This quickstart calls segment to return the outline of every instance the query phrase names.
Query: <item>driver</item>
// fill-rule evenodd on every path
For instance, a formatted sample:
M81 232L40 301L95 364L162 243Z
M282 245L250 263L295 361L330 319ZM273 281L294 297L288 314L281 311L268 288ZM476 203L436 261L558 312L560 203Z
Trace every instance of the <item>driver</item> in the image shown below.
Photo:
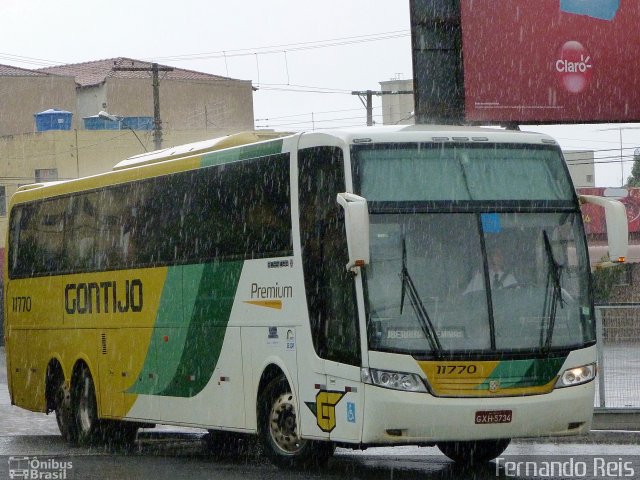
M518 283L514 275L505 271L504 268L504 258L501 251L498 249L494 249L489 256L489 275L491 288L495 290L498 289L517 287ZM476 291L484 290L484 276L481 271L477 271L467 287L463 293L463 295Z

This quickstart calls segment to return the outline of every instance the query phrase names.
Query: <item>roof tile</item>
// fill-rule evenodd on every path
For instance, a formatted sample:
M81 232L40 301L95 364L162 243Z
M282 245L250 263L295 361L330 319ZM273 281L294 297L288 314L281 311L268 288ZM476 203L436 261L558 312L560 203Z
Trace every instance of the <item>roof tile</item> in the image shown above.
M48 73L38 71L34 70L25 69L13 66L5 65L0 64L0 76L48 76Z
M44 73L70 76L74 76L78 85L84 87L97 85L103 82L108 78L150 78L150 72L144 71L124 71L114 69L117 67L151 68L152 63L123 57L113 58L74 64L69 64L42 68L35 71ZM166 72L162 72L163 78L174 79L197 80L234 80L234 79L201 72L159 65L161 67L173 68L173 70Z

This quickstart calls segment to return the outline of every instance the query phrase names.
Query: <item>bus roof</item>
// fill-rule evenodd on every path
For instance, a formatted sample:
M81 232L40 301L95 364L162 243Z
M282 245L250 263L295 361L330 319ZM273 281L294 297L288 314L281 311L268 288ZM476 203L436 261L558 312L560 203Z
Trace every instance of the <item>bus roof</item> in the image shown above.
M457 142L490 142L558 145L554 139L546 134L515 130L506 130L501 128L451 125L405 125L403 126L388 126L340 129L322 131L327 135L338 137L348 144L359 143L371 143L393 141L430 141L438 143Z
M112 170L117 170L169 160L186 156L196 155L224 149L282 137L292 135L288 132L254 131L252 132L243 132L212 139L172 147L137 155L133 156L121 161L114 166Z
M555 140L546 135L532 132L524 132L494 128L479 127L427 125L412 125L408 126L389 126L327 130L319 134L337 137L349 144L371 137L371 141L384 141L385 137L394 136L400 133L405 137L409 137L413 134L422 136L426 133L431 133L431 140L436 142L457 141L486 141L532 143L541 143L556 144ZM203 154L219 150L295 135L297 133L291 132L259 131L248 131L217 138L176 146L133 156L121 161L114 166L112 170L118 170L170 160L187 156ZM301 132L297 134L306 136L318 132Z
M44 194L35 192L44 188L49 193L43 195L60 194L70 190L89 188L99 178L116 174L118 183L138 178L137 166L165 165L157 172L169 172L174 170L171 160L192 159L204 154L298 135L301 139L298 145L302 148L332 138L332 143L338 142L344 145L393 142L414 142L457 143L461 142L478 143L487 142L537 144L545 144L558 145L554 139L544 134L482 127L422 125L379 126L304 132L296 132L254 131L237 133L218 138L176 146L130 157L117 163L111 171L77 179L35 183L19 187L16 193L26 194L25 200L40 197Z

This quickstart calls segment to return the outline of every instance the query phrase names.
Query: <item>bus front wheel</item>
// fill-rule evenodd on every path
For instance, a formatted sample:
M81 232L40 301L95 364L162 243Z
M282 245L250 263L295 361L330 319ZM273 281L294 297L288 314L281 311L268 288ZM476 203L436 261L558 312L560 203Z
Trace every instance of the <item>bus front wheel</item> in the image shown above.
M328 442L318 442L302 439L297 429L297 402L285 377L281 375L272 380L266 387L261 395L260 434L265 455L277 466L283 468L307 468L320 467L326 464L334 449L333 445Z
M461 441L455 442L441 442L437 443L438 448L448 457L456 462L466 464L473 464L484 463L494 459L503 453L510 443L510 439L499 439L497 440Z

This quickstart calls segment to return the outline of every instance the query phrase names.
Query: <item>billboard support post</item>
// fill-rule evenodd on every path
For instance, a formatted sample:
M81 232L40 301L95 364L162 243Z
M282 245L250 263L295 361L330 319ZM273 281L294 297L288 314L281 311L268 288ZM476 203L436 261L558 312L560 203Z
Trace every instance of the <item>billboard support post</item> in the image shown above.
M419 124L430 123L459 124L464 122L464 97L462 51L462 36L460 0L410 0L410 10L411 24L415 122Z

